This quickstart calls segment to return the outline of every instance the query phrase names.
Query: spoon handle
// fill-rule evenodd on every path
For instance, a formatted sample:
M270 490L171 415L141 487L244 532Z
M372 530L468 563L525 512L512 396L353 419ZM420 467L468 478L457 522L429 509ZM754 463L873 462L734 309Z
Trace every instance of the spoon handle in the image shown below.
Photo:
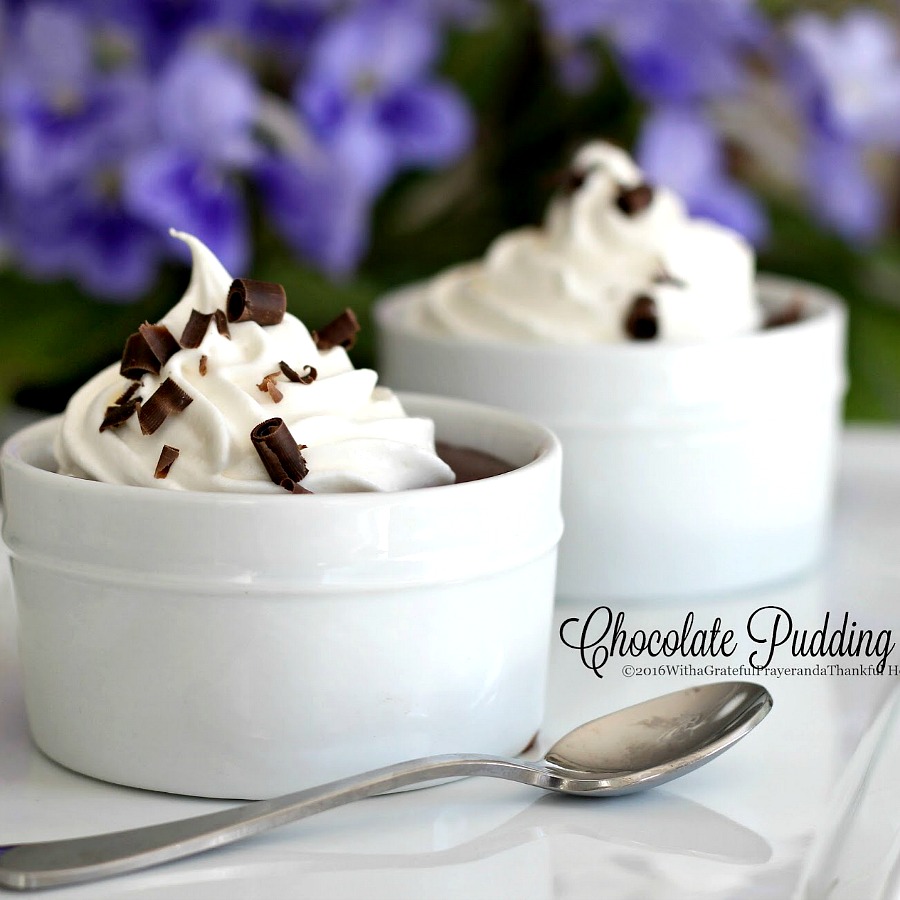
M537 784L540 780L540 770L526 763L489 756L451 754L406 761L273 799L256 801L202 816L123 831L72 839L4 846L0 846L0 886L17 890L29 890L77 883L133 871L181 858L248 837L359 799L417 783L457 776L486 775Z

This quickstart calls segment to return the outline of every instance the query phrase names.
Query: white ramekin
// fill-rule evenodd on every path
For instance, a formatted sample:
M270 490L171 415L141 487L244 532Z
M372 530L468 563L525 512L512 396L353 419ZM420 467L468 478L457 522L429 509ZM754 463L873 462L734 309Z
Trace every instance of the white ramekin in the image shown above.
M649 599L728 591L776 581L812 566L821 556L827 533L842 403L845 387L845 310L836 296L808 284L767 276L759 280L760 301L772 312L803 299L802 321L726 340L695 344L627 343L611 345L569 346L469 341L424 335L408 325L404 315L423 287L414 286L384 298L375 306L380 375L387 386L460 397L511 409L545 424L560 436L564 452L562 506L567 530L560 547L558 590L560 597Z
M557 545L561 531L559 504L560 448L552 433L515 415L456 401L414 396L403 398L409 413L432 417L441 439L493 453L518 467L509 473L469 483L386 494L260 495L181 492L109 485L57 475L51 447L58 419L28 427L5 443L0 456L5 512L2 534L11 554L27 712L34 741L48 756L73 769L108 781L170 792L225 798L265 798L403 759L444 752L518 753L530 742L542 721Z

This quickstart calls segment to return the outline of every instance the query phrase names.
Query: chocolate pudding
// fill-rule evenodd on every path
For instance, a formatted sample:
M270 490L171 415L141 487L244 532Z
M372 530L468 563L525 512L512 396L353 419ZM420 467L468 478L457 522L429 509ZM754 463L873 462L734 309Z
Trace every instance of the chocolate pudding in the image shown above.
M456 483L463 483L482 479L512 471L515 467L495 456L478 450L437 441L436 446L437 455L451 468L456 476Z

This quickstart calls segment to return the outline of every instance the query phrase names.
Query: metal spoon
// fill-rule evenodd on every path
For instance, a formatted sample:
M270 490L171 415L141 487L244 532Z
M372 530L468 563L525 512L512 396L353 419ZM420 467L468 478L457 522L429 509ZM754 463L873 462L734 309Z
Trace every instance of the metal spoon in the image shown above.
M419 783L451 777L476 775L502 778L561 793L589 796L626 794L649 788L681 776L714 758L751 731L772 709L772 698L762 686L744 682L723 682L688 688L629 707L580 726L556 742L539 762L471 754L433 756L404 762L273 799L248 803L231 809L174 822L81 838L0 847L0 887L27 890L77 883L136 870L181 858L262 832L368 796Z

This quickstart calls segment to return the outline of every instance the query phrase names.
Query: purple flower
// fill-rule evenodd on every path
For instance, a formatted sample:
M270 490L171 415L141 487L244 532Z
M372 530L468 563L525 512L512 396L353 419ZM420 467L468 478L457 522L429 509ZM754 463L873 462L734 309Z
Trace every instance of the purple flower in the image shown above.
M15 58L15 65L41 94L49 95L70 85L84 85L91 75L91 36L84 22L77 12L48 2L39 2L23 8L23 15L19 18Z
M29 7L20 25L15 54L7 60L0 92L0 105L6 126L4 162L8 180L13 188L31 192L48 191L73 178L79 178L119 157L124 151L140 142L147 132L149 93L147 83L137 74L128 70L101 74L93 68L89 52L89 36L83 22L67 10L44 3Z
M875 10L857 9L848 12L841 21L832 21L819 14L804 13L795 17L790 26L790 33L804 71L792 70L801 87L801 99L819 128L846 139L894 147L900 146L900 53L894 22Z
M461 155L471 140L473 121L458 91L428 74L440 48L434 25L413 8L386 1L368 4L334 21L326 28L313 50L309 73L296 87L297 106L316 135L363 190L374 194L381 189L399 168L412 165L441 166Z
M162 250L159 237L123 209L117 200L96 183L86 181L38 198L16 193L8 197L5 212L9 228L8 241L19 263L34 276L42 278L74 277L89 293L108 300L126 302L144 293L154 281Z
M159 66L190 37L203 31L228 28L236 23L248 0L141 0L137 2L113 0L92 0L93 11L96 18L123 28L140 50L140 55L153 67Z
M97 296L131 298L148 288L154 277L160 248L147 229L121 208L117 192L117 167L122 157L147 138L150 130L149 86L139 73L124 67L102 72L95 65L88 25L69 8L45 3L23 5L10 24L14 37L4 63L0 100L5 136L3 151L5 239L18 260L32 273L46 277L72 276Z
M411 84L385 95L376 108L375 125L382 134L390 135L394 161L397 167L421 165L440 166L450 163L468 146L471 138L471 125L468 111L455 88L442 81L425 81L418 84Z
M865 170L863 154L859 147L850 142L814 130L808 139L806 159L807 164L806 177L808 194L813 207L821 219L846 239L853 242L866 242L877 236L883 224L885 209L881 192Z
M798 14L789 25L792 54L786 59L786 80L792 87L800 116L806 123L805 179L811 205L821 219L850 241L866 241L876 237L885 219L884 202L864 163L867 149L900 147L900 48L892 22L874 10L856 9L835 21L813 13Z
M256 181L267 211L276 228L292 249L332 274L344 275L357 264L365 248L368 236L369 202L367 195L332 161L326 158L303 161L272 155L262 160L256 170Z
M125 168L124 202L130 213L154 228L160 236L171 226L199 236L221 260L226 269L235 272L247 271L250 255L245 206L240 188L228 174L220 168L195 156L172 147L160 145L134 157Z
M723 153L717 134L697 110L680 107L664 107L656 110L646 119L641 134L637 154L638 160L651 179L671 189L682 196L693 215L712 219L743 234L750 242L759 243L767 232L766 218L759 204L749 192L731 180L725 169Z
M227 269L245 271L250 257L245 204L233 173L252 165L259 151L252 135L258 104L257 89L243 68L210 50L185 46L162 72L157 98L158 140L130 158L125 167L125 204L132 213L162 233L171 226L196 234L220 257Z
M537 0L549 29L554 35L571 40L594 35L627 15L628 6L635 3L642 8L647 4L638 0Z
M622 64L627 81L641 94L654 102L683 102L703 97L724 95L738 90L745 80L745 51L760 44L766 34L761 19L753 8L753 0L540 0L551 30L570 40L601 33L609 38Z
M71 220L72 240L68 243L71 260L70 271L83 287L94 295L121 302L137 298L150 287L155 279L163 248L158 234L134 218L117 203L98 198L91 204L82 204Z
M258 91L255 83L245 69L221 54L202 47L189 47L177 54L162 72L156 98L156 119L162 141L205 160L230 165L250 165L257 150L252 134L258 108Z
M275 47L282 61L287 55L292 61L306 53L325 22L330 11L336 4L335 0L248 0L241 15L240 28L241 32L268 49Z
M47 278L59 278L65 275L69 264L72 215L80 206L80 199L72 186L65 190L42 196L32 196L20 191L6 190L3 211L7 232L7 243L15 258L30 274Z

